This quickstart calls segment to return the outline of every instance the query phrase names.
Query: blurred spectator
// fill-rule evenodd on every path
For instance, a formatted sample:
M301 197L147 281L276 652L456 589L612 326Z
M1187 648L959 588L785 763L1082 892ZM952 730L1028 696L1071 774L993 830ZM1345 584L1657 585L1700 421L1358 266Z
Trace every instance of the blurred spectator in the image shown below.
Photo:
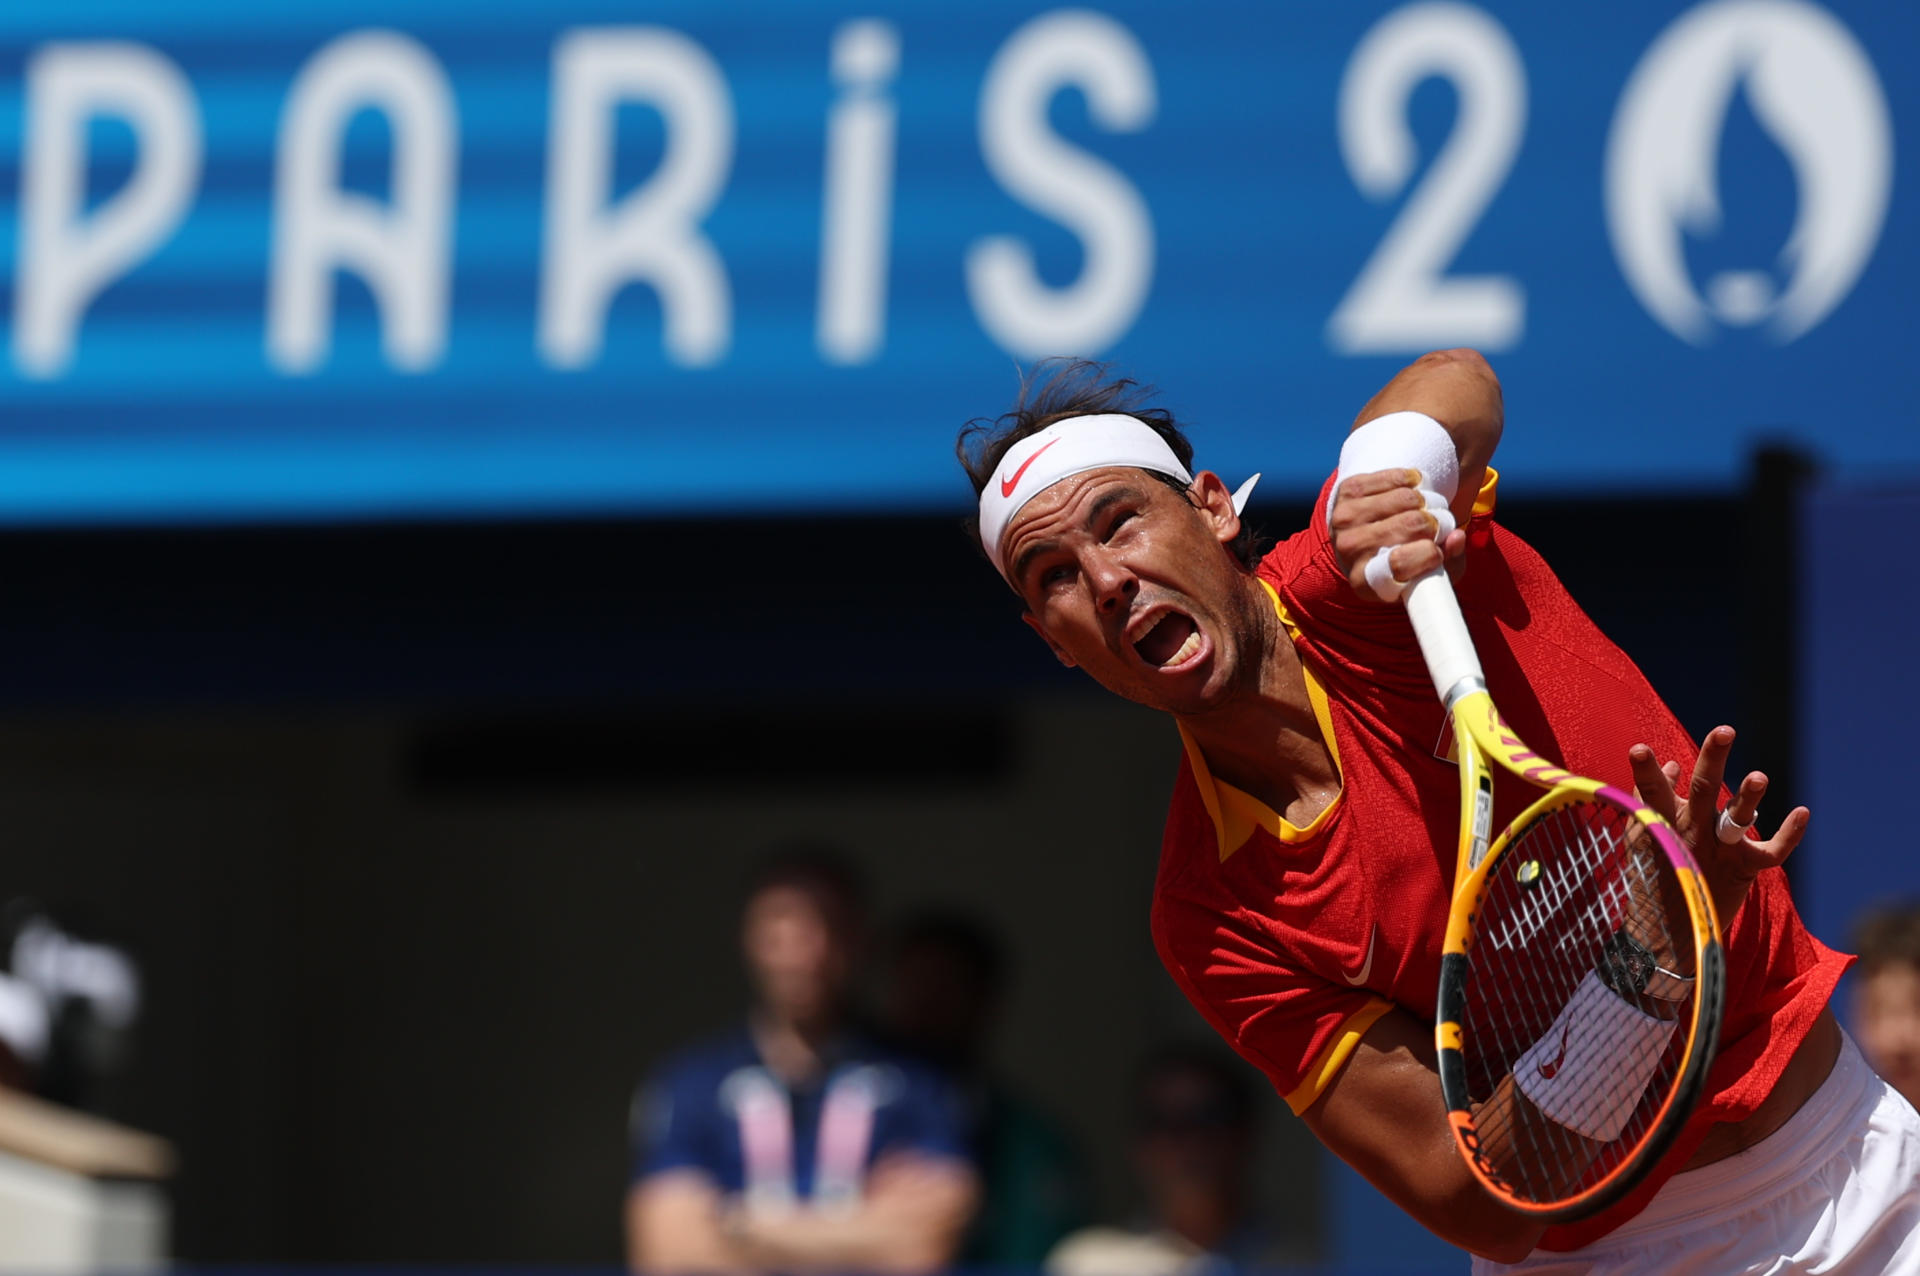
M1852 1019L1863 1054L1878 1073L1913 1105L1920 1108L1920 906L1906 906L1869 914L1859 926L1857 941L1861 961L1855 976Z
M965 1157L959 1097L935 1072L880 1050L851 1028L847 998L861 948L865 912L858 881L836 858L815 849L789 851L766 864L749 886L740 938L755 1001L741 1030L679 1056L656 1076L635 1102L635 1171L626 1206L629 1261L636 1270L652 1272L930 1272L951 1264L977 1199L976 1177Z
M108 1082L125 1065L141 1003L140 976L132 959L123 950L76 933L35 900L16 899L0 915L0 1082L78 1109L99 1111Z
M0 973L0 1086L27 1091L32 1088L34 1070L45 1057L49 1032L49 1020L45 1003L37 988L7 973Z
M965 915L931 910L909 920L897 930L885 979L881 1024L894 1044L946 1071L961 1088L967 1104L969 1141L982 1176L983 1204L962 1248L961 1261L968 1266L1036 1267L1061 1237L1085 1221L1083 1176L1068 1139L1047 1117L992 1072L985 1055L1005 985L1006 965L1000 944L983 924Z
M1149 1216L1132 1228L1089 1227L1064 1240L1045 1261L1049 1276L1181 1276L1269 1268L1303 1258L1260 1223L1250 1210L1255 1125L1252 1089L1244 1068L1207 1047L1170 1047L1150 1057L1139 1073L1135 1096L1133 1165L1145 1195Z

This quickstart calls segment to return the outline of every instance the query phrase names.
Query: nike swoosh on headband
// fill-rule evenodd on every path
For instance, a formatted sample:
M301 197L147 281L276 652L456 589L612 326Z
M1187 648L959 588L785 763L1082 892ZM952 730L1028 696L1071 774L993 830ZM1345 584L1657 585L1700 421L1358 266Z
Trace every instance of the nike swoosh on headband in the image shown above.
M1010 498L1017 487L1022 477L1037 459L1046 451L1060 441L1056 437L1030 455L1014 472L1010 478L1002 478L1001 483L1001 496Z
M1065 418L1014 444L1007 459L1024 450L1013 471L987 483L979 493L979 530L983 547L998 572L1007 578L1000 543L1017 512L1034 497L1061 480L1091 470L1110 467L1136 467L1175 478L1188 485L1194 478L1161 435L1141 419L1120 412ZM1233 491L1232 504L1237 514L1242 510L1260 476L1256 474Z

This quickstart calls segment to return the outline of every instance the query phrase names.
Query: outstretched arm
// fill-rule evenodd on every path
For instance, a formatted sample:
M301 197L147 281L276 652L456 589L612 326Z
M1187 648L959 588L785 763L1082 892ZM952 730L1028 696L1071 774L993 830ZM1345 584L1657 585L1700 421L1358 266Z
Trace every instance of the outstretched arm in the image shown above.
M1432 1025L1396 1008L1370 1026L1342 1071L1301 1116L1320 1141L1420 1223L1447 1242L1499 1262L1518 1262L1533 1249L1545 1227L1500 1204L1473 1176L1458 1153L1442 1105Z
M1385 1014L1363 1035L1351 1059L1302 1117L1325 1145L1441 1238L1498 1261L1515 1262L1536 1244L1544 1227L1501 1205L1480 1186L1459 1155L1441 1105L1432 1025L1400 1009ZM1645 746L1635 746L1632 761L1643 799L1678 826L1701 858L1725 926L1739 905L1754 874L1787 858L1808 821L1805 807L1795 810L1770 839L1743 836L1731 845L1716 838L1716 805L1734 732L1723 725L1708 735L1685 789L1675 793L1682 773L1677 763L1658 764ZM1513 1107L1507 1122L1483 1121L1485 1129L1549 1122L1518 1089L1503 1082L1489 1102ZM1756 772L1746 777L1728 807L1736 826L1752 818L1766 781ZM1502 1147L1486 1148L1497 1164L1504 1156Z

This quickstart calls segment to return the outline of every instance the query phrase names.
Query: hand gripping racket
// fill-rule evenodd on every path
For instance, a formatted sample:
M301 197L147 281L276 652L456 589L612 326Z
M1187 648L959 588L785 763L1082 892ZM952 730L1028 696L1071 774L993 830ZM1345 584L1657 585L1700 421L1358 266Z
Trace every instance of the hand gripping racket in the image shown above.
M1629 792L1570 774L1530 750L1503 721L1486 689L1481 667L1445 570L1437 570L1409 585L1404 599L1434 683L1450 714L1459 762L1461 817L1456 882L1443 950L1435 1029L1441 1090L1460 1153L1475 1176L1504 1204L1545 1222L1564 1222L1589 1216L1628 1192L1669 1147L1698 1099L1718 1038L1724 997L1724 960L1709 894L1692 857L1672 828ZM1546 791L1495 838L1489 840L1495 770Z

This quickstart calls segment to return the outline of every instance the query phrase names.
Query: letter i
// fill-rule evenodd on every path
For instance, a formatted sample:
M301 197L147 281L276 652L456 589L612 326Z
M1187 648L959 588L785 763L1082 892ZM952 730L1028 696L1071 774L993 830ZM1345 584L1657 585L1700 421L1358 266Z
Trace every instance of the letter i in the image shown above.
M853 365L872 361L881 346L884 330L897 109L888 91L898 71L900 42L895 25L876 18L845 22L834 35L831 57L832 77L839 94L829 116L825 165L820 272L816 338L820 352L829 364Z

